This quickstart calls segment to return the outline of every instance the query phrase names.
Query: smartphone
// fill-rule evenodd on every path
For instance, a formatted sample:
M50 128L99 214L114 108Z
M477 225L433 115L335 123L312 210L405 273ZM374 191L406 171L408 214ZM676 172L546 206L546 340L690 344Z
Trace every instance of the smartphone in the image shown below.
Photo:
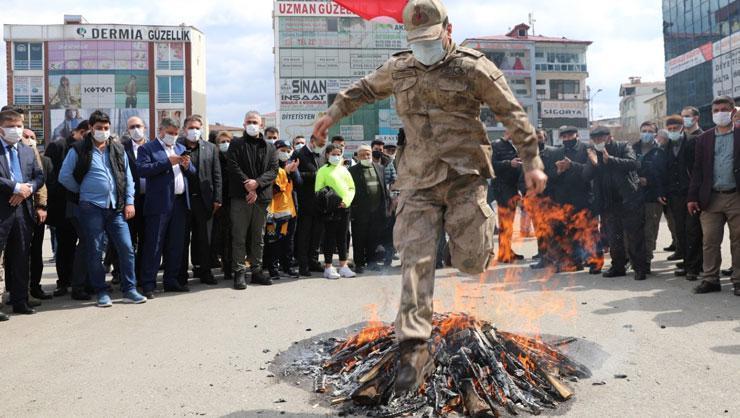
M184 157L190 157L191 155L191 150L186 150L179 156Z

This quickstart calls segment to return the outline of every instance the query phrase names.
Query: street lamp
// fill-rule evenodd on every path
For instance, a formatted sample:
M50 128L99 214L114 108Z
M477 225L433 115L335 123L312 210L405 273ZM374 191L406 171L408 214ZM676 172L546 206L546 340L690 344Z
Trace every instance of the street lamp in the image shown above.
M593 122L593 107L592 103L594 98L601 92L604 90L602 89L598 89L597 91L590 95L589 100L589 120L592 124Z

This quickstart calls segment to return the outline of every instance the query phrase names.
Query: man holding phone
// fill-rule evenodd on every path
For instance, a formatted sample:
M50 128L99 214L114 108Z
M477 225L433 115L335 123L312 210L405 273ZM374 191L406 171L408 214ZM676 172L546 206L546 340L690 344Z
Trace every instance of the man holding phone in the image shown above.
M145 296L152 299L156 285L156 278L163 252L165 256L165 265L163 280L165 291L182 292L189 292L186 280L178 281L182 259L186 227L186 216L190 206L188 195L188 181L184 173L195 174L196 170L190 159L190 155L183 145L176 143L179 131L179 123L169 118L161 119L157 140L149 142L139 149L136 164L140 176L146 179L147 191L144 207L144 212L146 227L142 265L142 284Z

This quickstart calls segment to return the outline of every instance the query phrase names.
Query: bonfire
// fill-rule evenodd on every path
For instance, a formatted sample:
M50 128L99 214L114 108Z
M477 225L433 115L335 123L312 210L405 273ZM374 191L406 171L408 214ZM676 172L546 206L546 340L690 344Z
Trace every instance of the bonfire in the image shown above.
M434 330L428 342L436 366L433 372L414 394L396 394L393 390L398 349L393 326L375 322L357 334L346 339L330 338L317 343L321 365L314 370L314 391L330 396L330 404L343 408L345 413L362 413L370 416L391 417L416 413L426 416L445 416L454 412L476 417L487 416L517 415L522 412L537 415L545 409L554 409L574 395L564 380L590 377L590 371L584 366L570 359L556 348L575 340L569 339L546 343L540 338L518 335L497 330L490 322L478 320L466 314L436 314L434 320Z

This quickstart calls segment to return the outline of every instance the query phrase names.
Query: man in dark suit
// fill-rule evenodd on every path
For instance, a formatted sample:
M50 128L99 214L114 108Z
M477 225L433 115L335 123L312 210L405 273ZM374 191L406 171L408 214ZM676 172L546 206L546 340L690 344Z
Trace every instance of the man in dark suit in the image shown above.
M355 273L363 273L365 266L372 270L376 270L375 250L381 242L381 235L387 219L386 212L388 205L388 195L385 182L383 166L372 161L372 149L366 145L361 145L357 153L359 163L349 169L356 188L356 193L351 206L352 238L353 238Z
M136 166L140 176L146 180L147 197L144 203L144 213L146 228L142 266L142 285L145 296L152 297L156 286L156 279L164 249L165 266L163 279L164 291L185 292L189 291L187 284L178 280L182 262L187 212L189 207L187 172L195 173L195 167L191 163L190 158L185 152L185 147L176 143L180 125L170 117L160 120L159 135L157 139L149 142L139 149Z
M707 131L697 138L692 176L688 194L688 211L692 214L700 213L703 236L703 266L702 281L693 291L700 294L721 291L720 280L721 250L725 225L729 226L732 258L732 280L735 295L740 297L740 194L737 189L740 185L740 129L733 129L733 116L736 112L734 99L728 96L721 96L714 99L712 106L714 129Z
M598 127L591 132L593 147L588 149L589 163L586 167L586 175L593 179L594 201L594 211L601 215L602 222L607 228L612 265L603 275L608 278L626 276L625 235L629 242L629 259L633 266L635 280L645 280L648 270L647 256L644 227L645 221L644 196L641 190L637 172L639 165L632 147L626 143L619 143L613 140L608 128Z
M246 290L246 268L244 261L246 256L250 264L251 274L251 282L263 285L271 285L273 281L262 272L262 266L264 247L264 233L267 216L267 208L272 199L274 182L277 177L279 167L277 153L273 144L267 142L260 129L262 118L258 112L250 111L245 116L244 124L245 130L243 137L234 139L230 144L227 156L231 203L232 241L232 265L234 277L234 288L238 290Z
M83 140L90 129L88 121L81 121L69 137L55 141L47 145L45 155L52 160L52 172L48 174L50 178L48 184L48 214L47 223L55 228L58 246L55 260L57 275L57 287L54 293L55 298L66 295L70 286L72 287L71 299L83 301L92 299L85 289L90 286L86 263L85 250L86 242L78 217L78 203L70 200L70 193L58 180L62 165L70 149L77 143Z
M196 172L188 174L189 195L191 208L188 219L182 268L180 273L181 277L187 277L188 257L187 247L190 245L194 276L199 278L202 284L216 285L217 281L214 277L211 270L211 251L213 216L222 206L222 188L221 169L217 147L212 143L202 140L201 135L203 123L202 117L198 115L193 115L186 118L184 124L185 136L178 141L191 153L191 160L196 168Z
M21 115L11 110L0 112L0 168L0 252L3 252L6 265L6 285L10 293L10 300L14 313L31 314L36 312L28 305L29 287L29 265L28 261L35 215L32 204L32 194L43 186L44 182L43 172L30 148L20 143L23 132L23 120Z
M325 161L325 157L322 155L326 145L326 138L311 137L309 145L303 147L295 153L294 158L299 161L299 170L303 183L297 188L298 204L298 220L296 242L296 254L299 265L299 272L301 276L311 277L311 271L318 272L324 272L323 266L318 261L320 246L324 228L323 219L316 206L316 194L314 189L316 174Z
M135 188L135 204L136 216L128 221L131 238L135 251L135 269L137 277L141 277L141 267L143 251L143 243L145 231L144 206L146 187L146 181L139 175L136 164L139 148L148 142L148 137L146 131L146 126L141 118L132 115L127 122L127 134L122 136L121 142L124 147L131 169L133 179Z
M496 176L492 183L494 197L497 203L499 224L499 240L498 261L502 263L511 263L525 258L512 250L513 227L517 206L521 198L519 190L522 177L522 161L518 156L517 150L512 143L510 134L507 130L502 138L494 142L492 146L492 162Z

